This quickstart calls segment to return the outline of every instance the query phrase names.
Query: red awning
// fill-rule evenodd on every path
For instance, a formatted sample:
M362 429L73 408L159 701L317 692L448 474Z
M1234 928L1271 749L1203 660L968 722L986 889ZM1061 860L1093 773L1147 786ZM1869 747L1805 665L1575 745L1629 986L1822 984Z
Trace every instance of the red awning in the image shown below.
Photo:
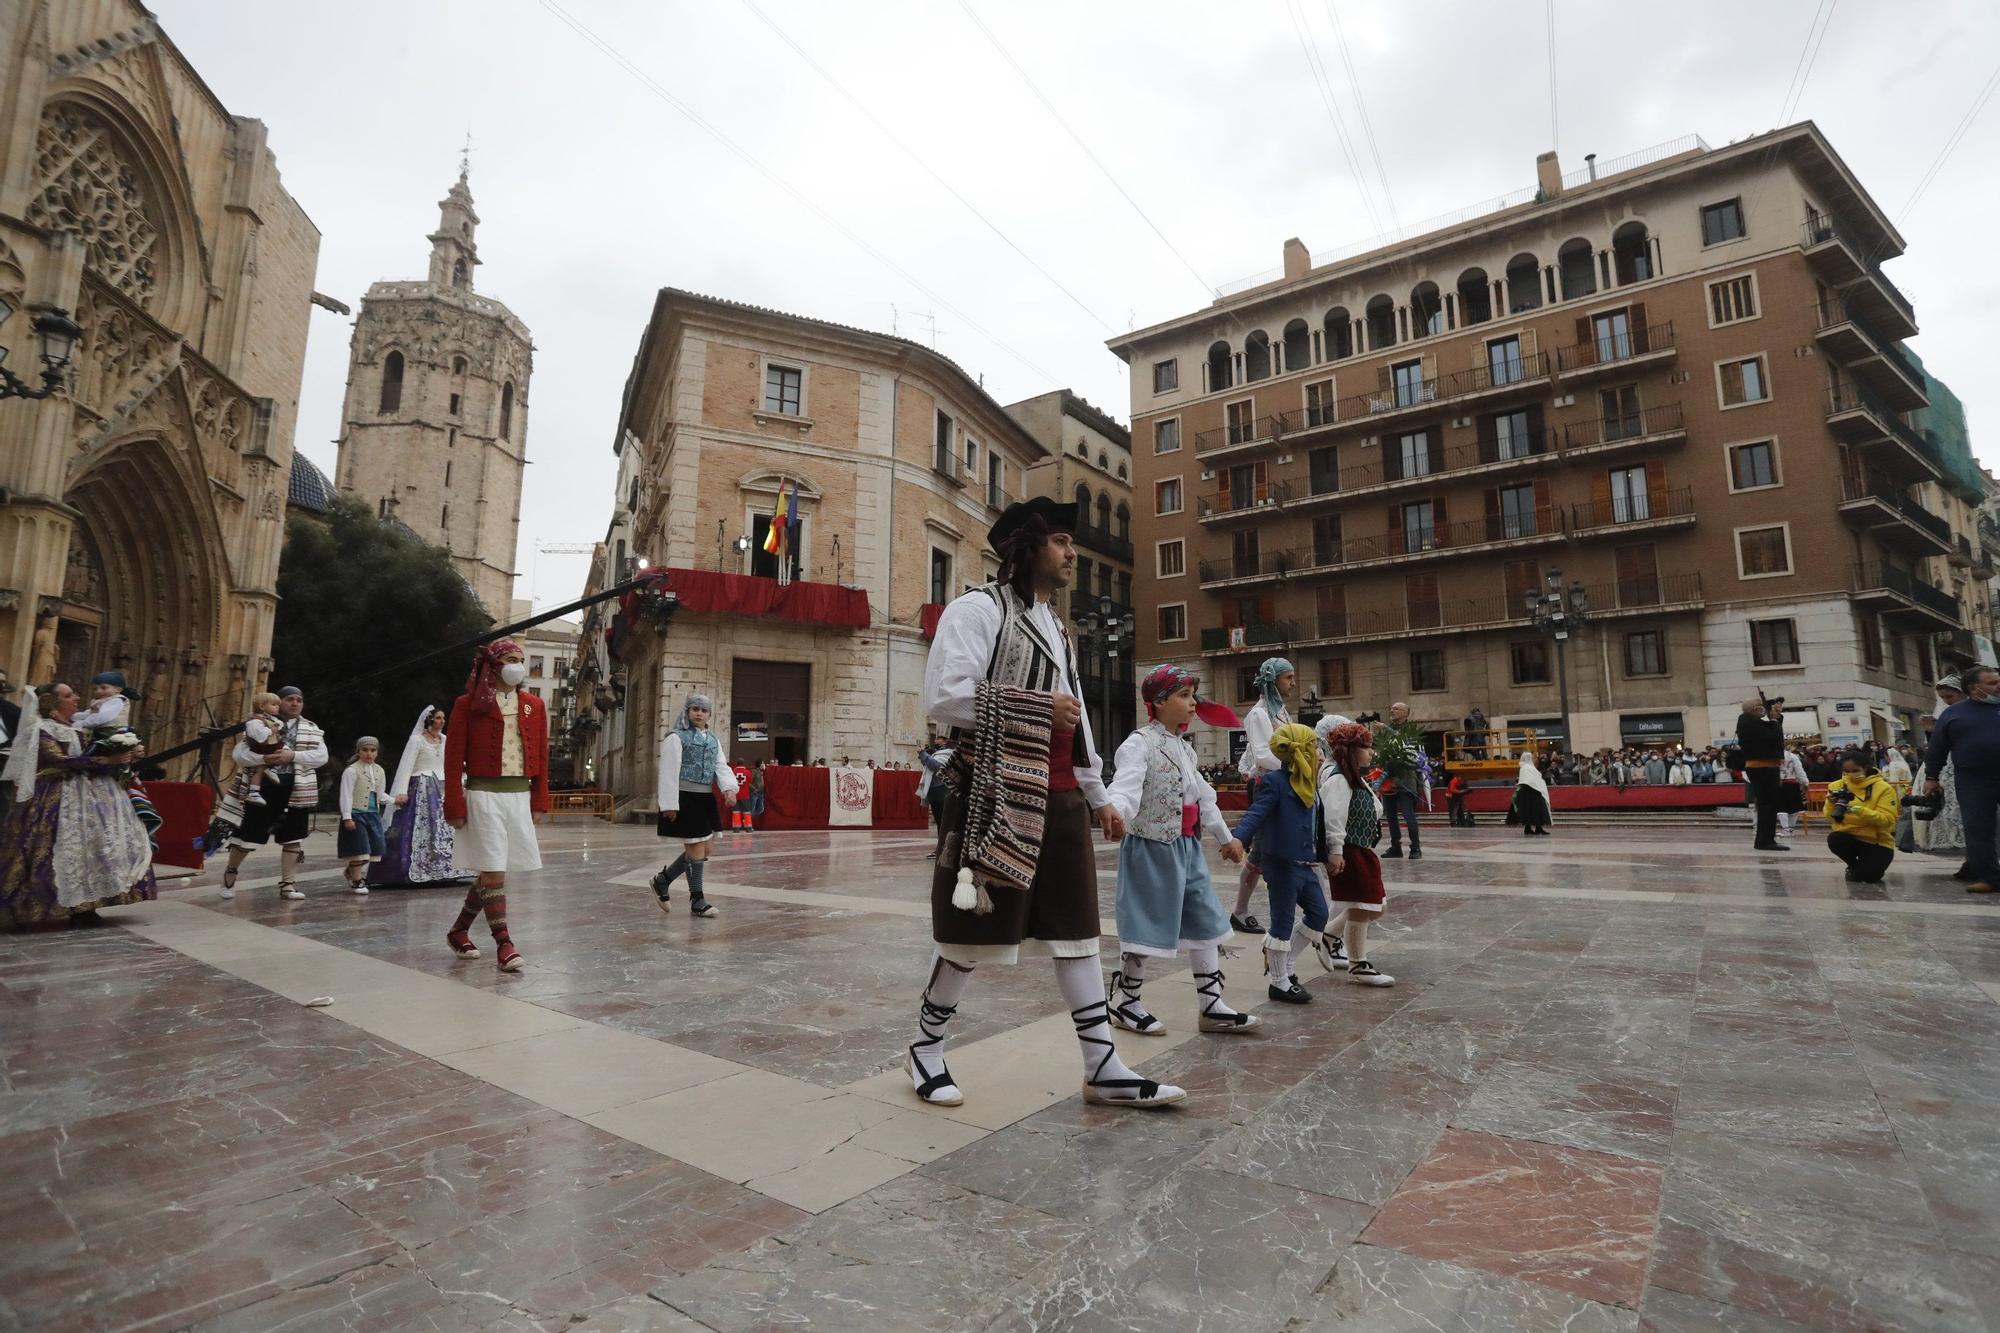
M668 588L677 596L681 610L771 617L784 620L860 630L870 623L869 603L865 590L803 581L780 584L774 579L675 567L668 570Z
M923 635L927 640L934 640L941 617L945 608L943 604L924 604L921 608L921 618L920 622Z

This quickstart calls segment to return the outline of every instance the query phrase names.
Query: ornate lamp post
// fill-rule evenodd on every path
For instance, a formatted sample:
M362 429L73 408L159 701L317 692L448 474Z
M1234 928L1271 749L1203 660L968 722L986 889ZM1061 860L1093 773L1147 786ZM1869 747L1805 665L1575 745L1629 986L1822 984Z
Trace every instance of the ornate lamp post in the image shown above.
M1121 616L1113 616L1114 604L1108 596L1098 598L1098 610L1079 616L1076 623L1086 659L1097 660L1102 689L1102 726L1111 723L1112 666L1118 658L1121 644L1129 642L1135 626L1135 618L1128 612ZM1100 748L1106 743L1100 738ZM1114 749L1117 738L1113 738Z
M66 310L49 306L36 316L32 328L41 338L41 389L31 388L28 383L0 364L0 398L46 399L61 385L76 343L84 332L69 316ZM13 306L0 297L0 325L13 314ZM0 362L4 362L8 349L0 345Z
M1586 590L1580 581L1573 581L1565 590L1560 569L1552 569L1547 573L1547 591L1537 592L1531 589L1524 594L1525 607L1537 627L1554 638L1557 647L1560 705L1564 731L1564 749L1574 752L1575 744L1571 724L1566 662L1566 646L1571 634L1589 619Z

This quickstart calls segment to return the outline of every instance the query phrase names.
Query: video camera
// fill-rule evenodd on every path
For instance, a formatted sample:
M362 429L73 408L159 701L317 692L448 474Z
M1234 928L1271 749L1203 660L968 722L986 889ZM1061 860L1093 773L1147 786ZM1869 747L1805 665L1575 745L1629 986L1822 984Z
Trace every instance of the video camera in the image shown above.
M1830 801L1832 810L1831 817L1835 822L1844 821L1848 814L1854 799L1854 793L1847 790L1842 790L1833 794Z
M1914 790L1903 803L1903 808L1911 813L1914 819L1922 821L1934 820L1940 814L1944 798L1942 792L1935 794L1927 794Z
M1774 718L1777 713L1781 712L1786 701L1784 695L1774 699L1766 697L1760 687L1758 691L1759 700L1763 705L1767 719Z
M1379 723L1382 718L1381 712L1370 712L1357 715L1352 721L1365 725Z

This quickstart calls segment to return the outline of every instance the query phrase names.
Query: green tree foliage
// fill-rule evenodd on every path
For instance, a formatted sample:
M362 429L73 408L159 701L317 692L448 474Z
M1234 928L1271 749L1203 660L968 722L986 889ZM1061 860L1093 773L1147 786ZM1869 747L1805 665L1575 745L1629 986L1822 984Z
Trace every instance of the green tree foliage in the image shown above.
M427 543L402 525L384 522L351 497L341 497L322 521L295 515L289 521L277 589L280 599L273 632L271 689L294 684L306 695L306 714L324 729L335 758L322 772L322 793L329 793L357 735L376 735L383 745L378 761L391 777L413 724L426 703L449 709L470 668L471 653L446 655L355 688L348 682L485 631L492 621L442 549Z

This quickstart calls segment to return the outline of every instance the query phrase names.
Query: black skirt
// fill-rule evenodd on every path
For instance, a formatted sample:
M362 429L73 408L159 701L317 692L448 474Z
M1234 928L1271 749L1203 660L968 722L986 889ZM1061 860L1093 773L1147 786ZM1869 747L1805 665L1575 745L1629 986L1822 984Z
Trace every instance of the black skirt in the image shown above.
M711 790L698 792L682 791L679 795L679 810L677 816L670 821L663 811L658 819L656 829L658 836L689 841L700 841L713 836L721 827L716 797Z
M1801 813L1805 808L1805 788L1801 784L1790 782L1780 782L1776 811L1787 815Z

